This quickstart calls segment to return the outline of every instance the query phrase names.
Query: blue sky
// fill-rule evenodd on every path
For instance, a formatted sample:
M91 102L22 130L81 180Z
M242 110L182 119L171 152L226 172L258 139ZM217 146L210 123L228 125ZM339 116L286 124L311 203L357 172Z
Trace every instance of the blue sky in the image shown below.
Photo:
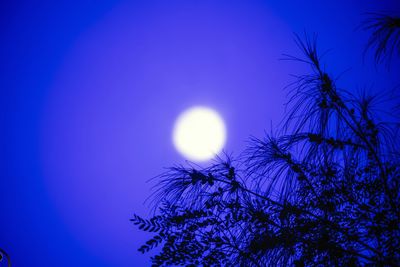
M228 136L225 150L236 155L244 148L249 135L261 136L276 126L282 118L287 92L283 89L294 79L289 75L307 72L307 67L296 62L281 61L282 54L301 55L294 44L294 33L317 33L320 50L328 52L324 58L327 70L339 79L338 85L353 92L365 87L375 92L395 87L399 61L392 62L391 69L373 65L372 55L362 53L369 35L357 27L365 18L365 12L385 11L399 15L399 5L394 1L333 1L325 4L320 1L7 1L3 1L0 10L0 106L1 144L0 247L9 252L15 266L148 266L148 255L142 256L135 250L148 237L131 226L129 219L133 212L146 216L150 209L142 203L150 194L151 184L145 182L173 164L185 162L171 144L172 124L181 111L194 105L206 105L218 110L227 122Z

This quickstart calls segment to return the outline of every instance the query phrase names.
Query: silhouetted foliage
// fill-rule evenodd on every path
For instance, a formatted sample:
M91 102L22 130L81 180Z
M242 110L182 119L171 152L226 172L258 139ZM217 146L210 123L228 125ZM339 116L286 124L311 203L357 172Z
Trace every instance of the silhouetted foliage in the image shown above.
M135 215L132 221L142 230L154 233L154 237L138 249L144 253L158 246L160 250L152 259L153 266L185 265L191 266L398 266L400 262L400 168L399 117L385 115L382 120L375 112L374 105L383 99L365 94L357 97L337 87L335 81L322 66L314 38L306 37L304 41L295 39L305 58L286 57L309 64L311 70L309 74L298 76L290 88L288 111L280 132L260 139L252 138L246 151L236 160L227 156L204 168L189 165L173 167L159 177L159 184L153 196L154 203L158 209L158 215L148 220ZM377 37L392 35L391 20L398 24L398 19L391 18L383 19L379 18L368 27L374 30L370 44L377 43L377 62L387 51L386 47L399 46L398 40L390 44L390 37Z
M11 262L10 257L4 250L0 248L0 265L1 267L1 262L4 262L5 261L8 267L11 267Z
M365 21L365 29L373 31L370 38L368 42L368 48L375 48L375 59L376 63L379 63L387 58L389 60L393 53L397 51L400 56L400 17L395 17L377 13L373 13L369 19Z

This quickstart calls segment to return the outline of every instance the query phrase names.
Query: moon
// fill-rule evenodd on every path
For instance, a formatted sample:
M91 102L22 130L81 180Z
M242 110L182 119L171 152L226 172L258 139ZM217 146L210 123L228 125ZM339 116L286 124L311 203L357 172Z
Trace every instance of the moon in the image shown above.
M179 115L175 122L173 130L173 143L178 152L184 157L190 160L197 161L204 161L209 160L216 156L221 151L225 144L226 140L226 127L224 121L218 112L210 108L202 106L195 106L186 110Z

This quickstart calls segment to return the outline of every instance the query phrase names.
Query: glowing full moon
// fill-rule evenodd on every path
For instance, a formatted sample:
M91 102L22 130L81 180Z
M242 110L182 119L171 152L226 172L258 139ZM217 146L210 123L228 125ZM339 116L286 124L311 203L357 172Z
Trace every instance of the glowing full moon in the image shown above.
M193 107L180 114L175 123L173 131L173 142L177 150L185 157L191 160L198 161L204 161L212 158L222 150L226 140L226 128L223 120L219 114L212 109L205 107Z

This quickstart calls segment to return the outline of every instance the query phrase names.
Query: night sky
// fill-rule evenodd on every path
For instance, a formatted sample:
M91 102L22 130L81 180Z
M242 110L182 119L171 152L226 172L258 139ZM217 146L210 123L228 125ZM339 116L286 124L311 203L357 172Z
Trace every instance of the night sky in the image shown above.
M294 34L317 33L320 51L328 51L323 59L329 72L338 78L338 86L354 92L367 87L372 93L397 86L400 59L393 60L390 68L374 65L372 54L362 54L369 35L359 27L368 12L400 13L397 1L278 1L14 1L0 2L0 157L0 247L9 253L14 266L149 266L149 255L141 255L136 249L149 237L133 226L129 220L134 212L144 217L150 214L150 207L143 203L154 184L145 182L164 171L165 167L186 161L174 148L171 135L174 121L182 111L196 105L208 106L218 111L224 119L227 127L227 143L223 150L236 156L245 148L247 138L275 130L283 115L288 91L283 88L295 79L289 75L306 73L309 69L302 63L282 60L282 54L301 55L294 42Z

